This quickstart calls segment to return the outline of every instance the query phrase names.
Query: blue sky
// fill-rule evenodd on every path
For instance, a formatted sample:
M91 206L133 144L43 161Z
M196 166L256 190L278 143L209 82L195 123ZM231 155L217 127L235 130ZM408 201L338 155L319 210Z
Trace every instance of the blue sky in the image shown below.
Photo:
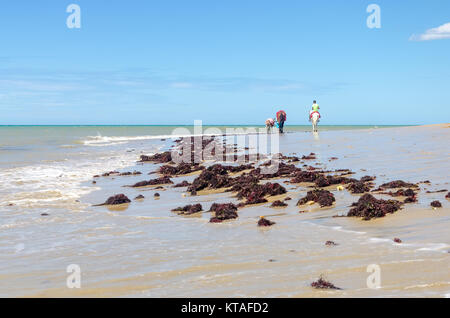
M450 121L450 32L446 25L450 20L450 0L387 0L271 1L253 0L163 1L49 0L31 1L15 0L0 4L0 124L192 124L195 119L202 119L204 124L260 124L283 108L288 114L288 124L308 124L307 115L313 99L317 99L322 109L322 124L427 124ZM373 2L381 7L381 29L368 29L366 7ZM71 2L81 7L81 29L68 29L66 8Z

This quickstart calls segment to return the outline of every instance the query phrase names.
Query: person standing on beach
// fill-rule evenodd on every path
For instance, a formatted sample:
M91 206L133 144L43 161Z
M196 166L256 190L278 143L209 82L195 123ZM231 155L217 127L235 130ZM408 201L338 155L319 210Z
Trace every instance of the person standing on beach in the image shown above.
M282 110L279 110L276 115L277 119L279 126L278 124L279 129L279 133L284 133L283 129L284 127L284 123L287 119L286 112Z

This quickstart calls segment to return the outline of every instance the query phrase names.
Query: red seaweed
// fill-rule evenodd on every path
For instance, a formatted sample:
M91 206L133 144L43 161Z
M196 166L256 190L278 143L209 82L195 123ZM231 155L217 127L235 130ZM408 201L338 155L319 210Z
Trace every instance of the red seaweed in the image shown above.
M297 206L300 206L305 204L309 202L309 201L313 201L317 203L322 207L332 206L335 201L334 195L330 192L325 190L312 190L314 191L309 191L306 196L298 201Z
M357 202L352 204L352 208L347 215L349 217L361 217L365 220L369 220L373 218L378 218L383 217L390 213L394 213L400 209L402 203L398 201L392 200L387 200L377 199L370 194L365 194Z
M202 205L200 204L196 204L194 205L187 205L183 207L179 207L175 209L172 209L172 212L176 212L181 215L188 215L200 212L201 210L202 212Z
M326 289L341 290L341 288L337 287L332 283L323 278L323 276L319 276L321 277L316 281L312 283L311 282L311 287L318 289Z

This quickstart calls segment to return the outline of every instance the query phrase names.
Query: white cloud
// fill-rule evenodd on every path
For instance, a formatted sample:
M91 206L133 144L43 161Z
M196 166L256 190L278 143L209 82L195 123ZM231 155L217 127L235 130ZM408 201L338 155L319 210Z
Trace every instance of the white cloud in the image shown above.
M411 41L426 41L444 39L450 39L450 23L446 23L438 27L429 29L425 31L425 33L418 35L413 34L410 38Z

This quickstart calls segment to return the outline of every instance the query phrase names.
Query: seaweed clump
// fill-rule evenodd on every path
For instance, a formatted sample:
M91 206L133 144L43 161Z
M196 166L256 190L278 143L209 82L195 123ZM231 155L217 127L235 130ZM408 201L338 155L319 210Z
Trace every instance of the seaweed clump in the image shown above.
M370 187L366 183L359 181L357 182L351 183L348 187L349 190L354 194L358 194L365 193L370 191Z
M272 207L285 207L289 205L279 200L276 201L274 201L271 206Z
M212 223L220 223L226 220L239 218L238 217L237 211L238 207L232 203L221 204L213 203L210 209L210 212L215 212L215 216L210 219L211 224Z
M441 202L436 200L436 201L431 202L430 205L435 208L441 208L442 206Z
M162 166L159 168L159 172L164 175L176 176L177 175L183 175L198 171L204 169L204 167L197 164L182 163L176 166L166 165Z
M168 176L164 176L164 177L159 178L146 181L142 181L137 183L133 185L130 186L132 187L140 187L157 185L166 184L174 184Z
M418 187L416 184L408 183L404 181L400 180L396 180L396 181L389 182L381 185L376 191L384 189L405 188L416 188Z
M140 162L144 162L163 163L168 163L172 161L172 156L170 151L166 151L166 152L156 154L151 156L143 155L140 156Z
M122 194L117 194L119 195L115 195L108 198L104 203L96 205L94 206L112 205L117 205L121 204L130 203L131 201L126 195Z
M184 180L180 183L176 184L173 186L174 188L187 187L191 185L191 183L187 182L189 181Z
M394 200L387 200L377 199L370 194L365 194L357 202L352 204L352 209L348 212L347 217L361 217L365 220L369 220L373 218L377 218L384 217L388 214L393 213L397 211L401 208L401 202Z
M321 275L320 278L316 281L312 283L311 282L311 287L318 289L326 289L341 290L341 288L337 287L332 283L328 281L324 278Z
M314 181L317 187L321 187L321 188L337 184L346 184L358 181L355 179L339 176L325 176L321 175Z
M242 187L242 188L238 193L238 198L240 199L245 198L246 200L245 204L251 205L254 204L263 203L267 202L266 196L274 196L284 194L287 192L284 187L277 183L266 183L262 185L258 184L253 184L246 186Z
M312 190L314 191L309 191L305 197L299 200L297 204L298 206L303 205L311 201L313 201L317 203L322 207L332 206L334 201L335 201L334 195L330 192L326 190Z
M307 156L304 155L301 159L304 160L314 160L316 159L316 155L315 153L311 153Z
M181 215L188 215L200 212L201 210L202 212L202 205L200 204L196 204L194 205L187 205L183 207L179 207L175 209L172 209L172 212L176 212Z
M267 219L263 217L260 217L259 221L258 222L258 226L261 227L268 227L273 225L276 224L276 223Z

